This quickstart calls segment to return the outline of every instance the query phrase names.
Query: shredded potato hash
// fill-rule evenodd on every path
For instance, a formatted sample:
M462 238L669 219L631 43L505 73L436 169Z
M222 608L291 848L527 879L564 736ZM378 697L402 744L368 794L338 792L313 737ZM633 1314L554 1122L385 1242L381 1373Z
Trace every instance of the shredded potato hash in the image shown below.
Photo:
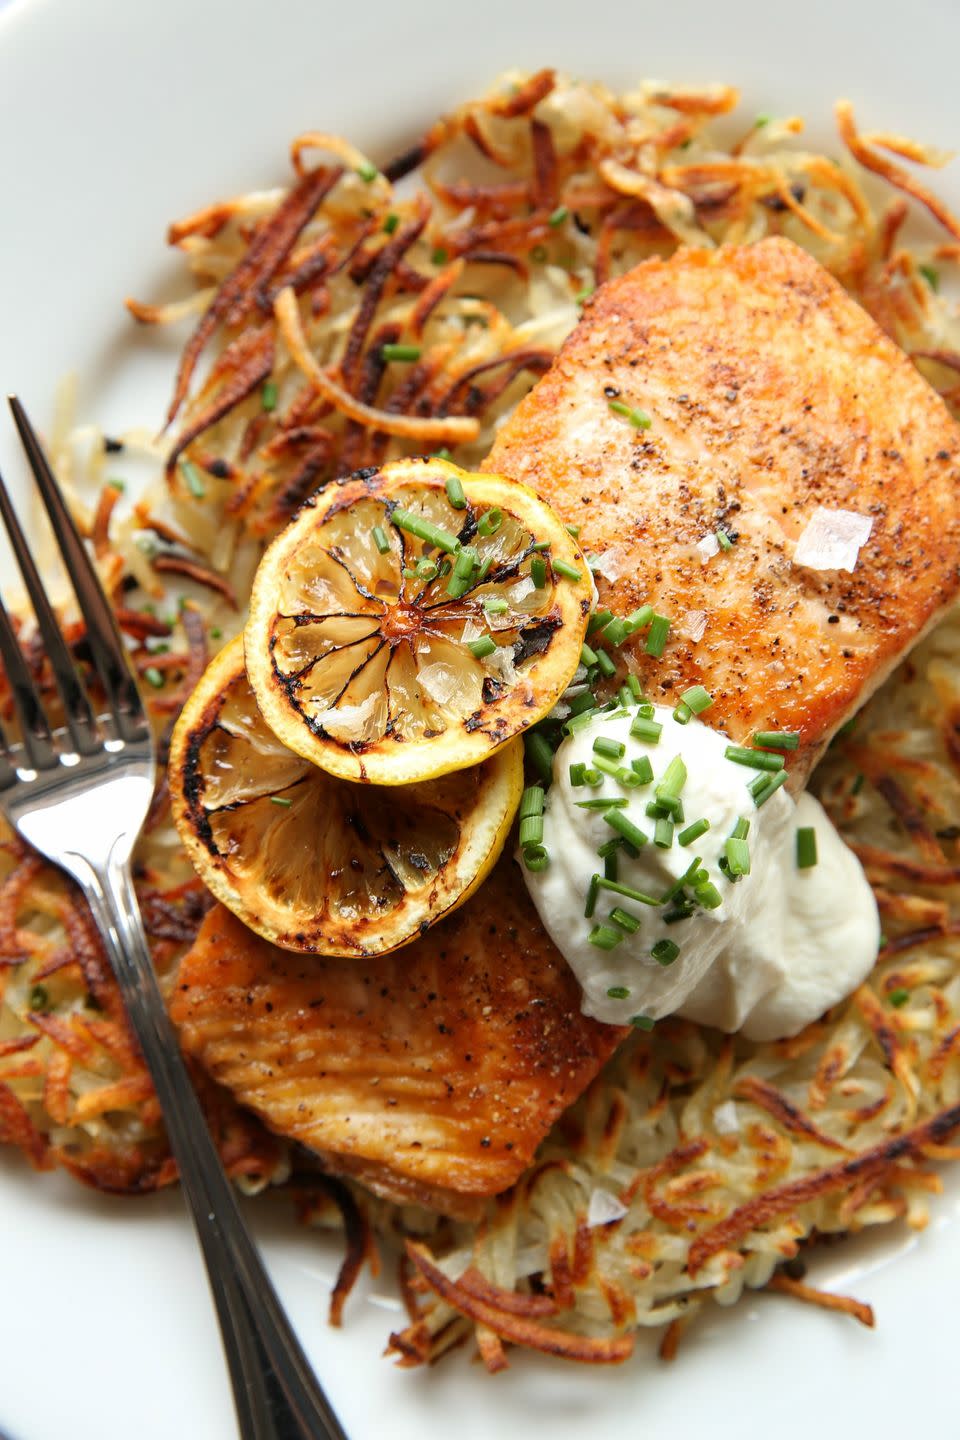
M316 487L397 455L442 451L469 468L483 457L499 424L551 360L594 286L649 255L785 233L815 254L905 349L955 410L960 403L960 331L939 279L960 261L960 222L915 174L945 157L898 135L860 132L849 103L838 104L839 157L804 148L798 117L737 119L735 90L646 87L624 96L546 71L504 76L489 95L434 123L420 142L381 168L340 137L313 132L293 142L291 185L217 202L169 228L195 288L173 305L127 304L143 325L190 324L168 417L172 441L72 428L66 403L53 436L56 465L92 546L150 700L161 743L211 653L240 628L254 568L265 544ZM816 786L866 866L880 902L887 938L869 983L794 1040L760 1046L673 1020L630 1042L551 1135L532 1170L473 1227L385 1204L341 1183L293 1175L304 1219L345 1223L349 1251L331 1307L335 1323L375 1230L406 1243L401 1273L411 1321L390 1343L403 1365L430 1361L472 1333L490 1371L504 1367L509 1343L592 1363L624 1360L636 1326L665 1326L664 1355L706 1296L730 1303L745 1286L768 1286L872 1320L868 1307L810 1289L796 1272L798 1249L813 1236L904 1219L919 1227L938 1182L929 1162L960 1155L948 1142L960 1125L960 835L960 621L955 616L928 638L821 766ZM174 1180L157 1108L88 914L63 878L8 840L0 898L0 1139L20 1147L39 1168L59 1164L99 1187L136 1193ZM159 970L167 976L209 902L179 851L162 778L139 855L138 884ZM201 1083L228 1169L252 1190L289 1179L291 1155L209 1082ZM157 473L132 501L116 475L144 462ZM922 248L902 239L911 211L939 227ZM38 639L23 632L30 664L48 694L53 685ZM79 665L88 668L81 622L69 628Z

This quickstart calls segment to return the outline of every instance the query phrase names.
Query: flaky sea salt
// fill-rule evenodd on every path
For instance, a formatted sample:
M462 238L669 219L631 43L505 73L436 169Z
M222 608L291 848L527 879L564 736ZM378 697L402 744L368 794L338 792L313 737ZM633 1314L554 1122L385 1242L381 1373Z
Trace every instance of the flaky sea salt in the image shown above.
M873 519L856 512L818 507L808 522L797 543L794 554L794 563L818 570L841 570L852 572L856 566L860 549L872 533Z
M593 1228L610 1224L623 1218L627 1213L627 1207L612 1193L603 1189L596 1189L591 1194L587 1215L587 1228Z

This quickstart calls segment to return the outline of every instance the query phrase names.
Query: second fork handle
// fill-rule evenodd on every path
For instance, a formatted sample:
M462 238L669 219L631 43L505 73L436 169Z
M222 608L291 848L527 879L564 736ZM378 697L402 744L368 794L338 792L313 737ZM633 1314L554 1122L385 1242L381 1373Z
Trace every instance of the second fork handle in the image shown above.
M158 1095L169 1140L202 1249L228 1361L242 1440L348 1440L292 1329L243 1220L233 1189L224 1171L191 1082L157 982L129 868L116 863L101 874L90 867L74 871L84 891L103 938L133 1028Z

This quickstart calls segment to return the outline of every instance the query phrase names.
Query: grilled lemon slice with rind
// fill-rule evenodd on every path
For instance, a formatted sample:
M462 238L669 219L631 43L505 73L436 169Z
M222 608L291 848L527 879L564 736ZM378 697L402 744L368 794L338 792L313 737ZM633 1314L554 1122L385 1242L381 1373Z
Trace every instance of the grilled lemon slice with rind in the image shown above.
M384 953L403 945L461 904L485 878L504 846L523 787L522 743L517 740L469 771L401 789L358 785L332 776L285 748L261 718L245 671L241 636L214 658L180 716L172 738L168 773L176 825L196 869L210 890L250 928L285 949L355 957Z
M589 566L561 521L529 488L498 476L469 474L442 460L399 460L327 488L309 501L265 553L255 577L245 638L246 668L264 719L287 747L336 776L383 785L407 784L475 765L544 716L555 704L577 668L593 593Z

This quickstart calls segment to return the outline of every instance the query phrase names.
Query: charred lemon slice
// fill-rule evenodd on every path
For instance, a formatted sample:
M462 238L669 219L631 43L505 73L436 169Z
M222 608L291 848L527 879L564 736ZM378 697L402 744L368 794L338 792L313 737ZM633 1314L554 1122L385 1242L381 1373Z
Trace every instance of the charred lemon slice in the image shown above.
M408 784L476 764L550 711L578 666L593 586L587 563L561 521L530 489L499 476L469 474L441 460L400 460L327 489L307 505L264 554L255 578L244 644L248 674L266 722L287 747L335 775L383 785Z
M249 927L283 948L357 957L395 950L463 902L484 879L503 847L522 789L522 744L516 741L471 771L403 789L362 786L333 777L286 749L262 720L245 673L242 639L238 637L214 659L182 712L172 738L168 773L177 828L198 872L211 891Z

